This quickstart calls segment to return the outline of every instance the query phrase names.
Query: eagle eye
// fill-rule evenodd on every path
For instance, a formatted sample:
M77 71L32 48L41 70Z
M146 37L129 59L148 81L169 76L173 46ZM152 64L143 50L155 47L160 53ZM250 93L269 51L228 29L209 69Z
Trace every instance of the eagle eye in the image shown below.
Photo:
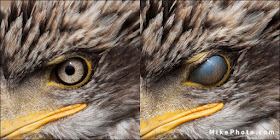
M194 69L190 74L188 80L187 85L195 85L205 87L211 87L218 86L224 82L227 78L229 74L230 70L230 66L228 61L226 58L226 57L219 55L214 55Z
M55 66L51 73L51 78L50 76L49 84L54 85L60 87L79 87L85 84L88 80L91 74L91 66L89 62L85 58L81 57L74 57L61 62Z

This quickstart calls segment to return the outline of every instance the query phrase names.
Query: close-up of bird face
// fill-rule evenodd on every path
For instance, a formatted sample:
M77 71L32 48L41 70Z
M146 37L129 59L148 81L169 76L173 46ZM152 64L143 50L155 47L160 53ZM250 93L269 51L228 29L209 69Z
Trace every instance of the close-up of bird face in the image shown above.
M279 14L279 1L191 1L154 1L141 1L141 37L142 47L140 67L140 137L151 139L266 139L279 139ZM250 134L237 134L237 132L245 132L249 130ZM267 130L267 134L260 135L260 133ZM268 131L273 131L274 134L269 135ZM227 131L227 134L221 133Z
M14 1L0 1L0 89L1 139L274 139L279 139L280 107L280 77L279 72L280 43L279 39L280 15L279 1L227 1L161 0L116 0L56 1L16 0Z
M140 18L134 18L140 15L140 3L136 1L71 1L67 2L49 1L19 1L11 3L10 7L2 11L0 16L1 30L0 37L1 41L0 46L1 63L0 67L1 81L1 139L69 139L95 139L99 138L114 139L131 139L139 138L139 106L140 48Z

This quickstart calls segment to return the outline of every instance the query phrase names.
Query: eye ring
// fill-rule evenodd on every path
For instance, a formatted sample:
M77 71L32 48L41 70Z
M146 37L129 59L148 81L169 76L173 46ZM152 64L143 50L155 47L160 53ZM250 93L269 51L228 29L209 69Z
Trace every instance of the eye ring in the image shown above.
M207 88L211 87L215 87L219 86L225 82L228 78L230 73L230 64L228 60L224 55L219 54L215 54L213 55L190 72L186 81L186 85L191 86L195 86ZM202 75L197 76L193 76L193 75L201 73L202 70L204 72L205 67L208 69L208 72L206 69L206 74L202 73ZM213 62L213 60L218 60L217 64L212 64ZM209 78L211 79L212 78L214 79L213 83L209 82ZM211 63L211 64L210 68L207 68L207 67L209 64L206 63ZM218 75L216 71L218 69L219 72L223 72L222 73L218 73ZM225 68L223 68L217 67L215 66L221 66ZM198 80L195 79L199 76ZM201 81L201 79L204 80L206 81ZM209 73L213 75L211 75L209 76ZM206 53L202 54L205 55L206 55ZM210 69L211 72L209 72L209 69ZM211 60L210 61L210 62L207 61ZM214 72L214 76L213 74ZM217 75L218 77L217 79Z
M76 56L72 57L60 62L52 69L47 85L52 86L56 86L62 88L77 88L82 86L86 83L87 83L91 75L92 67L91 68L91 63L85 58L81 56ZM56 59L55 62L57 61Z

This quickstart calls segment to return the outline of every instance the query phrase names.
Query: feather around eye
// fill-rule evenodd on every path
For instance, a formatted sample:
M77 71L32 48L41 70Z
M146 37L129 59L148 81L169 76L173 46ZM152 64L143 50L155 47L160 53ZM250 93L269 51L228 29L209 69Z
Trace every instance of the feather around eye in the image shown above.
M190 74L188 80L186 84L189 85L193 86L208 87L213 87L221 85L223 83L224 83L228 76L230 71L230 66L228 61L225 56L219 55L214 55L194 69Z

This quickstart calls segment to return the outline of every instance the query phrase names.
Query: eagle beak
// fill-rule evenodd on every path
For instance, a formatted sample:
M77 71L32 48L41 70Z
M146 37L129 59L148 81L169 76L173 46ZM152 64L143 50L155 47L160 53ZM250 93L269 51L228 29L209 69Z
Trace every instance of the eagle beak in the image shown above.
M146 120L140 122L140 137L145 139L166 132L179 125L187 121L193 120L204 116L210 115L218 111L223 108L223 103L211 103L213 104L209 104L202 106L201 106L188 110L176 110L171 112L167 112L150 119Z
M76 105L71 105L66 107L55 110L49 111L42 111L34 113L26 114L28 115L21 116L15 119L6 121L1 121L1 138L10 138L26 133L36 130L39 127L49 122L74 114L80 111L86 107L88 105L84 104L74 104Z

